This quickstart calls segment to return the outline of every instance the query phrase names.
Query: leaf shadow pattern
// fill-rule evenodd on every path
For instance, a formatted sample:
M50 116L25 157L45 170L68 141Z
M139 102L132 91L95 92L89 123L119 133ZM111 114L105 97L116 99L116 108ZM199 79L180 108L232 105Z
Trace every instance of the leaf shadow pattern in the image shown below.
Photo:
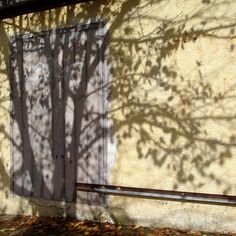
M163 17L146 13L147 9L161 5L164 1L137 1L125 0L121 1L104 1L81 4L79 12L75 5L40 13L34 13L1 23L1 32L8 41L7 28L11 28L15 34L49 29L59 25L68 26L74 25L77 21L86 22L90 17L105 19L109 24L109 65L112 82L105 84L106 88L101 88L111 92L108 115L113 123L118 150L123 147L132 146L132 151L127 156L135 154L133 158L116 158L115 163L115 169L111 172L113 182L118 184L122 176L123 161L128 162L132 165L132 160L143 162L148 162L155 166L152 171L166 170L173 175L172 181L166 187L172 189L181 189L186 186L203 191L208 181L219 187L224 194L235 193L235 185L214 171L220 169L233 159L236 145L235 134L232 129L236 121L235 111L231 107L235 100L233 83L227 88L221 89L215 85L214 76L218 73L217 79L222 77L218 68L209 75L206 71L207 61L198 57L192 58L188 55L183 63L174 63L180 52L188 54L188 46L191 50L203 40L224 42L235 39L235 24L230 17L222 15L218 17L209 17L208 13L226 6L231 7L230 1L202 1L202 5L195 11L185 16L181 13L176 17ZM63 181L55 168L56 162L52 161L54 167L50 170L51 178L57 176L61 191L72 186L68 185L63 187ZM107 127L95 127L95 137L93 142L99 142L103 137L101 130L108 132ZM81 93L81 87L76 88L76 93L69 85L63 84L69 90L67 94L71 97ZM40 176L44 184L46 195L50 195L51 187L46 184L43 175L40 171L34 174ZM1 57L3 61L7 61L8 53L5 45L1 45ZM96 114L94 119L87 126L92 128L98 119L103 119L104 114ZM50 114L49 101L43 97L40 103ZM97 60L86 70L92 74L101 61ZM1 133L15 145L6 127L1 129ZM22 165L26 168L22 171L26 174L32 166L37 164L28 165L28 161L24 159ZM25 133L25 137L28 141L29 153L34 152L35 148L31 147L29 134ZM64 76L59 64L53 67L58 69L59 79ZM76 214L76 206L72 203L67 206ZM183 67L187 60L191 61L190 68ZM13 96L17 95L16 86L12 85ZM224 127L226 131L218 134L219 127ZM58 101L58 114L63 109ZM19 111L19 121L22 116L19 106L15 104ZM65 137L66 133L58 133L57 137ZM29 131L30 125L25 123L25 130ZM39 212L40 207L36 207L35 213L44 214ZM72 121L72 127L81 123ZM143 172L134 172L142 178ZM147 22L151 22L152 27L147 27ZM69 150L61 150L59 145L59 152L65 152ZM59 90L53 94L58 97ZM41 91L37 88L34 95ZM1 73L7 73L5 68ZM45 148L46 152L52 148ZM230 48L233 52L233 43ZM57 57L61 56L58 50ZM85 109L82 103L81 110ZM75 141L71 140L72 147ZM46 139L51 140L50 135ZM39 151L42 155L42 147ZM70 153L71 158L75 154ZM49 41L48 47L52 46ZM77 128L82 132L81 127Z

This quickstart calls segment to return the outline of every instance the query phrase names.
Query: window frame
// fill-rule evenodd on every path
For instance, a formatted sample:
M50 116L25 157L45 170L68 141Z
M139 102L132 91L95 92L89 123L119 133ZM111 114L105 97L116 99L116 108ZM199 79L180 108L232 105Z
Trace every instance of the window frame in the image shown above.
M104 178L102 184L107 184L108 174L108 150L109 140L108 141L109 132L108 109L111 86L110 87L111 79L108 72L108 47L109 43L108 32L105 20L92 19L87 22L75 24L76 25L60 27L55 29L43 30L39 32L27 32L20 34L11 35L9 42L9 52L8 72L10 80L10 140L11 138L10 145L10 187L12 196L18 195L13 190L13 182L14 184L13 175L13 168L14 164L13 157L14 153L13 152L13 131L14 111L13 92L12 85L13 73L12 60L13 56L12 49L12 44L18 40L22 40L22 42L27 39L35 37L45 37L46 35L57 34L63 34L73 29L77 32L85 30L98 29L99 32L98 37L103 37L103 60L102 81L103 87L107 88L102 90L103 107L102 113L104 114L103 141L104 154L102 159L103 163ZM75 196L73 202L80 202L77 195L76 190L76 186L77 182L75 177L75 187L74 185ZM99 205L107 206L107 198L104 194L103 199ZM66 200L65 197L65 188L64 191L64 200ZM24 193L19 195L25 197ZM23 184L21 190L23 193ZM24 162L24 158L22 153L23 162ZM78 161L76 158L76 163ZM54 199L49 199L54 201ZM64 179L66 178L64 175Z

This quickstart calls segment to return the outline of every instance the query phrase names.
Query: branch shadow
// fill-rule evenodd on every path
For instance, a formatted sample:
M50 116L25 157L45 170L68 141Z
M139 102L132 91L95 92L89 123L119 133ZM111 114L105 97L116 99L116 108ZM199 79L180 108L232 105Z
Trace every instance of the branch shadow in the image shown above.
M29 40L12 42L11 52L16 56L11 64L14 68L11 81L12 100L14 109L14 127L18 128L18 136L11 135L4 123L1 129L1 134L12 143L13 153L19 153L18 164L14 163L13 190L28 197L42 196L47 199L60 200L63 193L70 202L76 198L88 203L104 203L104 196L85 194L80 193L76 196L74 185L76 181L91 183L108 183L105 173L101 173L101 162L105 155L104 136L111 132L104 121L107 116L112 122L118 151L124 147L119 156L127 153L125 158L116 156L114 167L111 172L111 182L119 184L126 173L124 162L131 166L136 162L129 173L131 180L123 181L129 185L137 176L143 177L143 173L148 169L143 163L152 163L152 173L160 171L171 173L173 177L165 188L183 190L184 186L204 192L208 181L219 188L222 194L235 194L236 186L229 180L221 177L222 169L229 166L234 156L236 144L235 139L236 135L232 128L236 122L236 115L232 107L235 102L234 83L227 81L231 85L226 88L217 88L214 74L218 80L224 75L220 73L228 64L207 72L206 66L208 62L200 56L190 58L189 51L201 46L201 40L208 40L208 44L214 40L234 40L236 24L227 16L212 17L208 13L229 5L230 1L204 1L196 11L185 16L171 17L167 18L145 13L149 6L156 7L164 1L134 1L128 0L115 2L106 0L95 3L81 4L79 11L75 5L40 13L34 13L2 22L0 32L8 42L7 26L11 28L15 34L31 32L33 36ZM88 21L88 16L92 18L100 18L108 21L109 43L109 59L107 63L112 80L102 84L92 79L100 77L99 67L106 60L94 49L94 45L81 42L83 30L75 36L76 30L72 27L64 34L45 31L44 37L32 31L48 30L59 25L72 26L79 20L83 22ZM55 205L60 208L60 213L76 215L76 203L59 202ZM46 201L36 200L32 202L33 214L44 214L45 209L40 206ZM3 188L7 188L10 177L4 169L4 163L0 162L3 175ZM1 60L6 62L9 54L5 44L0 47ZM102 50L107 51L106 34L99 43L94 43ZM97 31L91 31L84 36L95 41ZM100 211L91 205L91 212L99 218ZM102 111L97 108L108 103L110 107ZM177 60L180 53L184 60L177 63L173 62ZM103 94L106 101L102 100L103 104L97 103ZM23 58L18 55L19 48L23 49ZM131 220L124 210L120 214ZM96 162L90 164L90 153ZM150 178L147 185L158 181ZM228 50L234 52L233 42ZM112 210L109 214L115 221L115 217ZM147 27L147 22L151 22L153 27ZM184 65L191 60L189 68ZM0 73L7 73L5 68ZM144 183L137 181L137 186ZM21 68L24 63L25 69Z

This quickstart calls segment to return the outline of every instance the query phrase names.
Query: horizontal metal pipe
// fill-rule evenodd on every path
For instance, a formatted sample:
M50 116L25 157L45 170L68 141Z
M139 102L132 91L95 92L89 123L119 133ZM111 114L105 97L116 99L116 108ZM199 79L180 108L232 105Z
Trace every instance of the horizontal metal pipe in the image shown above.
M107 194L123 196L135 197L153 199L166 200L175 201L179 201L208 204L227 205L236 206L236 196L229 195L213 194L200 193L188 192L173 191L165 190L149 189L141 188L127 187L110 185L88 184L80 183L76 183L76 191L83 191L94 192L102 194Z

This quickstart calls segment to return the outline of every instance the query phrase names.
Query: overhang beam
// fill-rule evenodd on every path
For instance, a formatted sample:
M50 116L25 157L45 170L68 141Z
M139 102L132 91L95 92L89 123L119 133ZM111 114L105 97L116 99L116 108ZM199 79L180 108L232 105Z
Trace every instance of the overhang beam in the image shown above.
M16 16L25 14L35 12L46 10L54 8L68 5L73 4L86 2L95 1L93 0L27 0L21 2L15 3L11 5L5 6L0 8L0 20L6 19L7 18L16 17Z

